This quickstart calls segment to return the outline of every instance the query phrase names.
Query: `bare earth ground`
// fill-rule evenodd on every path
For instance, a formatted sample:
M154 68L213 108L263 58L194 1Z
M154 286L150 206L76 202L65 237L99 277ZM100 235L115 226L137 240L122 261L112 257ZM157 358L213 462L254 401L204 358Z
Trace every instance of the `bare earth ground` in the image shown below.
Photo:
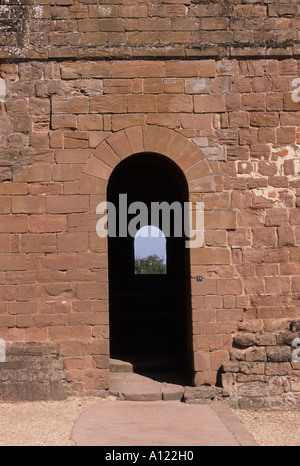
M0 446L74 446L71 436L74 423L83 412L90 407L101 402L109 401L96 398L83 397L81 398L70 398L66 401L46 402L0 403ZM233 410L247 429L253 436L258 444L262 446L300 446L300 411L253 412L249 411Z

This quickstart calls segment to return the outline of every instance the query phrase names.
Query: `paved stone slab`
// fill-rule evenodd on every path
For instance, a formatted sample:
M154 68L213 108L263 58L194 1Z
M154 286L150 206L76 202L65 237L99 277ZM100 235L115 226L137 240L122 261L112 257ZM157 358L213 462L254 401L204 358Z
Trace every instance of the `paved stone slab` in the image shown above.
M214 403L203 405L181 403L177 401L131 402L103 400L82 414L75 424L73 429L72 438L77 446L252 446L256 445L254 439L246 430L228 406L224 404Z

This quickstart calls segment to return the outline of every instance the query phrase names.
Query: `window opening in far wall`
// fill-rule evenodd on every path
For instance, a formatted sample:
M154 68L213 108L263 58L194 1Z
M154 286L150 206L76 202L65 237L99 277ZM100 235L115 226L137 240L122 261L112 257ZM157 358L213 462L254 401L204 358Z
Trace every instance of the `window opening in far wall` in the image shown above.
M166 238L163 232L155 226L148 225L141 228L136 234L134 244L135 274L138 275L159 275L157 274L166 275L167 273L167 255Z

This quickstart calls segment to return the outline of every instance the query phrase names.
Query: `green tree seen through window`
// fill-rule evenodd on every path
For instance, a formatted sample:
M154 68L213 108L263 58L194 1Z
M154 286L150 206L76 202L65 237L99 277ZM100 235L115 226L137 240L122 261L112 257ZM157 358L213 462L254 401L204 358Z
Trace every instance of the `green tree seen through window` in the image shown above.
M135 261L135 274L139 275L158 274L165 274L167 273L166 268L166 264L164 263L162 258L160 258L156 255L149 255L148 257L144 258L136 258Z

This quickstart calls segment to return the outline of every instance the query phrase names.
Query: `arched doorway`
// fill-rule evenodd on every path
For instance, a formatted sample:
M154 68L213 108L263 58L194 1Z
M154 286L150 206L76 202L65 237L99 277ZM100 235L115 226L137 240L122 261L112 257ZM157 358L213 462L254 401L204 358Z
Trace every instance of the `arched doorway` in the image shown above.
M111 358L132 362L135 370L140 373L159 372L165 376L169 373L186 377L187 381L191 382L192 373L190 295L190 275L189 250L185 248L185 234L178 235L175 226L176 220L175 207L183 209L184 202L188 202L188 186L182 171L169 158L153 153L141 153L129 157L118 164L110 176L107 191L107 200L116 206L116 237L108 236L109 267L110 352ZM161 258L158 254L151 254L161 259L160 264L165 266L161 273L153 272L153 268L141 273L145 268L137 268L137 260L136 251L138 234L129 234L124 230L134 225L137 231L146 226L161 231L165 244L160 244L165 250L165 257ZM173 206L169 210L169 217L165 223L161 215L153 217L153 203L157 206L163 204ZM146 242L144 246L144 259L147 260L147 246L151 250L151 244ZM141 214L141 202L146 209L148 218ZM144 224L138 222L142 217Z

